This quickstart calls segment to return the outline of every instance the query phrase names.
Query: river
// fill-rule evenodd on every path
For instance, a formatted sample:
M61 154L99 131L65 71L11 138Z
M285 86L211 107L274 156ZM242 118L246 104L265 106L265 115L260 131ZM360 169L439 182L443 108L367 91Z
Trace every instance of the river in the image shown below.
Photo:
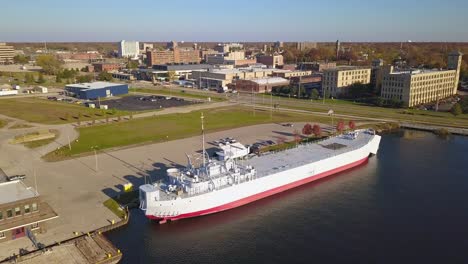
M127 227L114 231L106 236L124 253L122 263L416 263L468 263L468 137L452 136L445 140L430 133L407 130L383 136L378 155L371 158L367 164L275 196L235 209L217 214L160 225L147 220L139 210L132 210L131 221Z

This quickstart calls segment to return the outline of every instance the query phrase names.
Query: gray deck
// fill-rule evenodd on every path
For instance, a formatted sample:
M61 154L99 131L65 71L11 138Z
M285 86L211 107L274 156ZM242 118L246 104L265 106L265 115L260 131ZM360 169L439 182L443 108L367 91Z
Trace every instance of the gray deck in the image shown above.
M369 142L373 135L367 133L363 131L359 133L356 139L345 138L345 136L330 138L317 142L300 145L297 147L283 151L257 156L245 161L245 163L253 166L257 171L257 178L284 170L293 168L317 161L362 147ZM335 150L323 147L335 143L346 146Z

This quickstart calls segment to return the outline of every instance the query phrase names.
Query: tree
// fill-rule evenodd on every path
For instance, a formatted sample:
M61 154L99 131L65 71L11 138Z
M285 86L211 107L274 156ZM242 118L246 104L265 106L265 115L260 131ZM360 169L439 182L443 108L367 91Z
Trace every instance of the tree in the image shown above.
M56 83L61 83L62 81L61 77L59 76L61 75L57 75L56 78Z
M77 82L82 83L91 82L93 79L93 75L88 74L86 75L82 75L77 77Z
M27 64L29 62L30 58L30 57L19 54L17 56L16 54L13 58L14 63L21 64Z
M101 72L98 76L97 79L101 81L112 81L113 79L112 74L105 71Z
M176 75L175 71L168 71L167 73L167 77L170 82L174 81L176 77Z
M355 83L354 83L348 87L348 95L352 98L360 98L368 96L372 95L371 94L371 86L368 84L363 84L359 82Z
M39 72L38 83L42 84L46 82L46 80L45 80L42 72Z
M306 124L305 124L302 130L302 134L306 135L308 136L312 134L313 130L312 125L308 123Z
M30 73L26 73L25 76L25 83L31 84L35 82L33 74Z
M310 97L311 97L311 99L317 100L319 97L319 93L317 89L312 89Z
M322 130L321 132L321 128L318 124L314 124L313 128L312 129L313 134L317 137L321 136Z
M354 130L356 127L355 122L351 120L352 121L349 121L348 125L349 129Z
M127 64L127 68L130 69L134 69L138 68L139 64L137 61L129 60Z
M450 111L451 111L451 112L454 116L458 116L458 115L462 114L462 108L460 104L459 103L455 103L457 104L454 104Z
M54 75L60 72L62 66L62 62L52 55L47 54L45 55L41 55L36 58L36 64L41 67L42 67L43 72L47 74Z
M342 120L338 122L336 127L337 131L341 133L344 129L345 127L345 125L343 121Z

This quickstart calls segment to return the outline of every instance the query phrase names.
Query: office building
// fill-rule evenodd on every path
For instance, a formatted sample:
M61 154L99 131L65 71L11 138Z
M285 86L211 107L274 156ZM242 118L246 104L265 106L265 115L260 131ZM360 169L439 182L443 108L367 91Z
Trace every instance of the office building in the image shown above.
M461 62L463 54L459 52L451 52L448 56L448 69L444 70L433 70L415 69L400 71L395 71L393 66L385 67L383 71L381 97L388 100L402 100L405 107L410 107L431 102L454 95L457 91L460 73Z
M183 64L200 63L201 59L200 58L200 54L199 50L195 50L191 48L184 48L178 47L177 42L171 42L167 45L173 48L165 50L149 50L146 52L147 58L147 65L150 67L154 65L167 64Z
M152 50L154 48L154 44L148 43L144 43L140 44L141 46L140 53L142 54L146 54L147 49L148 50Z
M257 56L257 62L274 68L283 66L284 64L283 55L277 54L273 55L265 55Z
M348 93L348 89L352 84L357 83L367 84L370 83L371 67L341 66L325 70L323 73L322 86L325 97L337 97L346 96Z
M138 56L140 52L139 42L137 41L130 41L122 40L119 44L119 57L124 57L133 58L138 57Z
M297 42L296 45L296 49L302 51L313 49L316 49L317 47L317 43L315 42Z
M50 206L40 198L39 194L32 188L27 186L21 181L0 181L0 243L25 237L34 238L37 234L46 232L47 228L47 223L51 220L57 218L58 216ZM4 172L0 168L0 175L4 179Z
M151 69L139 69L138 72L139 79L154 81L159 80L165 80L167 77L169 71L172 71L177 79L185 79L185 80L190 78L193 71L207 71L213 68L213 66L208 64L188 64L170 65L164 64L162 65L153 65Z
M295 77L299 77L310 76L312 73L312 71L302 71L296 70L292 71L288 70L275 70L272 75L276 77L279 77L289 79Z
M83 99L94 99L108 97L125 94L128 94L128 84L122 84L106 82L93 82L91 83L87 83L71 84L64 86L67 93L78 98Z
M13 46L9 46L5 44L7 43L0 43L0 64L11 64L13 63L14 51L15 53Z
M325 62L321 61L323 62L304 62L298 63L298 64L297 68L301 70L310 70L316 72L323 72L324 70L336 68L336 62Z
M233 51L239 51L244 50L244 48L243 44L237 43L226 43L222 44L219 44L213 49L221 53L225 53Z

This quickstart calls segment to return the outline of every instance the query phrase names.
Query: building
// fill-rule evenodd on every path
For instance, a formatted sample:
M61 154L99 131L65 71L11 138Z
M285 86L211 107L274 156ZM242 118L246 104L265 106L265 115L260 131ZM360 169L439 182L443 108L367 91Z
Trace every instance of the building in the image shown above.
M213 66L208 64L182 64L172 65L165 64L161 65L153 65L151 69L139 69L138 71L139 79L154 81L159 80L164 80L168 77L168 72L170 71L174 72L175 78L179 79L183 79L187 80L187 79L191 78L191 73L196 70L197 71L207 71L213 68Z
M448 69L444 70L420 70L422 69L399 71L395 71L393 66L384 67L383 71L381 97L388 100L398 100L402 101L405 107L411 107L422 104L432 102L454 95L457 91L460 73L461 62L463 54L459 52L451 52L448 56Z
M233 51L237 51L244 50L244 48L243 44L237 43L225 43L223 44L219 44L213 49L221 53L225 53Z
M275 51L279 51L283 49L284 47L284 43L280 41L276 41L273 46L273 48Z
M33 89L34 92L39 93L48 93L48 88L43 86L35 86Z
M142 54L146 54L147 49L148 50L150 50L154 49L154 44L147 43L143 43L139 45L141 45L140 53Z
M13 58L15 55L14 47L6 45L6 43L1 43L0 41L0 64L12 64L13 62Z
M273 73L273 69L256 68L252 67L247 68L225 69L211 69L208 71L192 71L192 79L194 79L198 88L204 88L216 90L223 89L236 80L243 79L254 79L263 78L267 77Z
M322 74L312 74L310 75L305 76L291 77L290 80L290 84L295 87L300 87L302 91L303 88L304 89L306 93L310 95L312 90L315 89L320 93L322 93Z
M293 71L287 70L275 70L272 75L276 77L280 77L282 78L289 79L293 77L297 77L310 76L312 73L312 71L301 71L297 70Z
M371 66L371 76L370 83L371 85L379 95L382 87L382 76L383 72L384 62L382 59L377 59L372 61Z
M149 68L154 65L167 64L187 64L200 63L201 59L200 58L200 54L199 50L195 50L190 48L180 48L176 45L175 48L167 50L158 50L154 49L146 51L147 60L147 64Z
M302 51L313 49L316 49L317 47L317 43L315 42L297 42L296 45L296 49Z
M58 216L50 206L40 198L38 193L32 188L27 186L21 181L6 181L0 182L0 243L25 237L33 237L39 233L44 233L47 229L46 223L53 219L57 218ZM0 175L5 173L1 170L0 170ZM6 177L3 174L3 179Z
M87 83L71 84L64 86L67 93L77 97L81 99L95 99L103 97L108 97L125 94L128 94L128 84L122 84L106 82L93 82L91 83Z
M137 41L130 41L122 40L119 45L119 57L124 57L133 58L138 57L138 56L140 52L139 42Z
M113 72L112 75L113 78L116 79L123 81L134 81L136 79L134 75L130 73L122 72Z
M301 70L310 70L316 72L322 72L325 70L329 69L336 68L336 62L302 62L298 64L297 68Z
M324 96L329 97L329 96L336 97L346 96L348 93L348 89L352 84L357 83L367 84L370 83L371 67L341 66L335 67L337 68L328 69L323 72L322 86L324 94Z
M233 65L236 67L249 66L257 63L257 60L254 58L246 58L245 53L245 51L229 51L231 52L210 54L206 56L206 62L207 64L216 65Z
M278 54L276 55L265 55L257 56L257 62L274 68L283 66L284 64L283 55Z
M290 81L286 79L278 77L264 77L266 78L261 78L246 80L239 79L234 82L234 85L230 86L234 89L239 92L261 93L270 92L275 87L288 86L290 83Z
M105 72L118 71L122 69L123 67L123 65L119 63L112 63L104 62L100 62L98 63L94 63L92 64L93 68L93 71L98 72ZM91 68L87 68L89 69L87 70L91 72Z

